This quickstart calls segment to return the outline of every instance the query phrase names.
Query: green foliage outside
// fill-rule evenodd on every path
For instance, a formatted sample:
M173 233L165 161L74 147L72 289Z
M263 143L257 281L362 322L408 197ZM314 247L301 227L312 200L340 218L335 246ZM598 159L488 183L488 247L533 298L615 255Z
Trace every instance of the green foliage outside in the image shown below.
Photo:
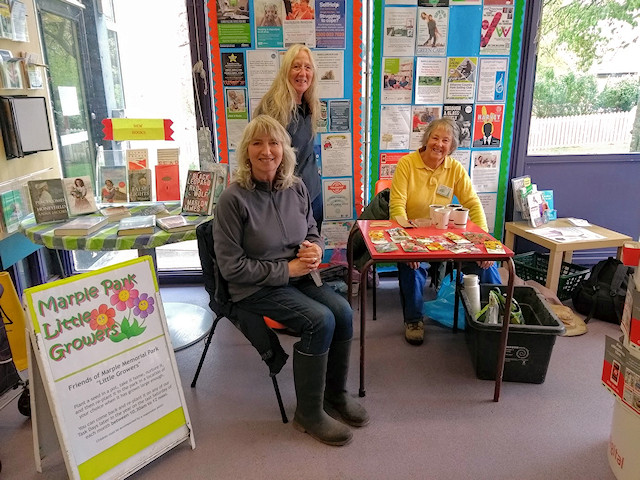
M640 41L640 0L544 0L542 20L540 26L536 85L534 93L533 112L537 117L576 115L606 111L630 111L638 102L640 91L640 82L636 79L625 79L608 85L598 94L595 76L586 73L595 64L616 50L623 49L631 43ZM640 108L637 108L629 151L635 152L640 151ZM637 64L638 58L628 58L630 66ZM629 39L628 30L634 32Z

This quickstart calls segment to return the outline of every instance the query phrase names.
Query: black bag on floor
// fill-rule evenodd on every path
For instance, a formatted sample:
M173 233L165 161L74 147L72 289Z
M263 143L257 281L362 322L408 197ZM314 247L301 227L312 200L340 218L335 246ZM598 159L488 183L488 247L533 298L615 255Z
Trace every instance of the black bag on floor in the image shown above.
M623 265L619 260L610 257L599 262L591 269L589 277L581 282L573 293L572 298L574 308L580 313L586 315L585 324L593 317L609 322L620 324L627 290L627 277L631 272L631 268Z

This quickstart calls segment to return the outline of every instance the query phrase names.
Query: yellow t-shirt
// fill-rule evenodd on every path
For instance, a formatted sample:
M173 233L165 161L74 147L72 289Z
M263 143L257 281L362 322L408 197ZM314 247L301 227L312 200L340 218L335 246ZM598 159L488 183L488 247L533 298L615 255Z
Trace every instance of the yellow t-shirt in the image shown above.
M430 216L429 206L433 204L447 205L453 201L454 195L464 207L469 208L469 216L472 222L484 230L488 231L486 218L480 201L472 185L470 177L458 161L448 156L440 166L434 170L426 166L422 160L419 151L414 151L402 157L398 163L392 182L390 198L390 219L399 217L411 219L426 218Z

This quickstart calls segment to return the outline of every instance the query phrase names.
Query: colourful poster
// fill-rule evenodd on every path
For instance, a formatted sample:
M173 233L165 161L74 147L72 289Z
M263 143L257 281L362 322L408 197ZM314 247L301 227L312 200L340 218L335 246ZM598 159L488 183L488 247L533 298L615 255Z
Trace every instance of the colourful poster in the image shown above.
M475 105L473 145L474 148L481 147L500 147L502 142L502 127L504 115L504 105L501 104L497 105Z
M246 86L246 79L244 59L244 53L239 51L234 52L221 53L222 65L223 83L224 87L229 86Z
M246 48L251 48L251 40L250 21L248 7L248 0L216 0L216 8L218 28L218 41L220 47L237 48L239 47Z
M315 4L317 5L316 26L316 48L344 49L346 46L346 33L345 0L320 0Z
M482 27L480 45L480 55L509 55L511 44L513 25L513 13L514 7L502 5L500 6L484 6L482 20Z

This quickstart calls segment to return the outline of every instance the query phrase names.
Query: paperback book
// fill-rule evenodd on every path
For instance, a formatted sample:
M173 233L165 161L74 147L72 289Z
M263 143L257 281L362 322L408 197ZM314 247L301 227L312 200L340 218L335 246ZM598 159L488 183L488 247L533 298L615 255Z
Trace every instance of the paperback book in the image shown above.
M22 196L19 190L10 190L5 192L0 193L0 202L2 214L2 218L6 233L12 233L17 231L20 221L26 213L22 199Z
M108 219L106 217L92 216L84 216L75 218L64 224L54 229L54 235L59 236L71 235L80 236L86 236L98 230L108 223Z
M100 213L107 218L108 222L115 222L127 217L131 217L131 212L127 207L123 206L115 206L111 207L107 207L100 209Z
M93 189L91 184L91 180L89 176L79 176L81 177L63 178L64 189L67 200L70 215L75 216L94 212L98 210Z
M101 201L104 203L127 203L127 181L126 166L102 166L100 169Z
M151 170L144 168L142 169L129 170L129 201L134 202L144 202L151 201Z
M126 158L129 171L134 170L146 169L148 165L148 149L143 148L141 149L128 149L126 152Z
M129 235L136 235L153 234L155 230L156 220L155 215L146 215L142 216L134 216L121 219L119 223L117 234L118 236Z
M176 162L175 164L168 163L166 164L160 164L155 166L156 198L159 201L180 201L180 195L179 165Z
M202 215L211 215L213 208L213 185L215 177L215 172L205 171L189 170L187 176L186 184L184 194L182 208L182 212L186 213Z
M28 189L36 223L42 223L65 220L69 218L67 206L62 179L52 179L27 181Z
M171 233L187 231L195 229L196 227L202 220L191 221L181 215L175 215L156 219L156 224L161 228L166 231Z

